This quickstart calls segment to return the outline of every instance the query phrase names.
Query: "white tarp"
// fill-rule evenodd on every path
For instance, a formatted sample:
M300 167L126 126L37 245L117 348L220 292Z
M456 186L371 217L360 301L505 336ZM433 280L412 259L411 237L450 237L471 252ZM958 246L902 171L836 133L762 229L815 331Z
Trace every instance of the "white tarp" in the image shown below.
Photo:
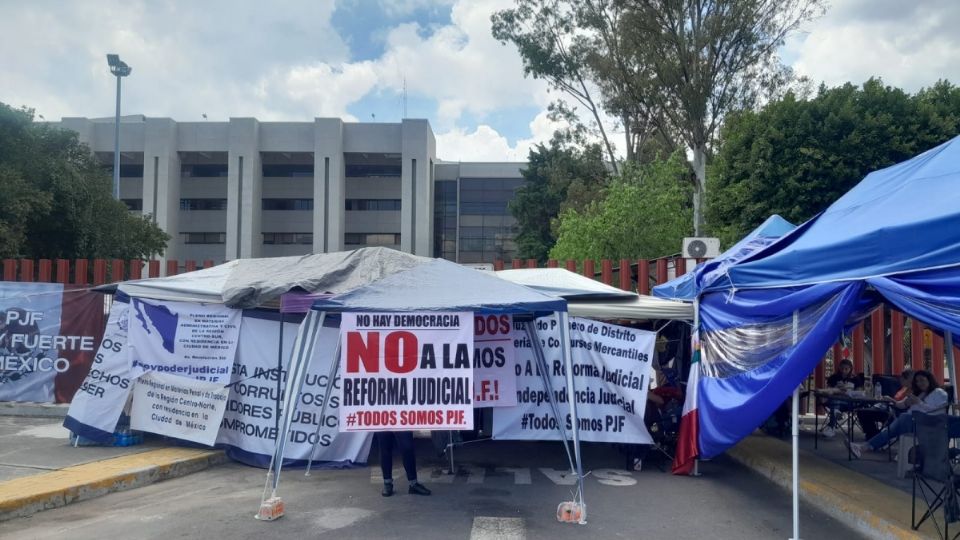
M136 380L133 391L133 401L131 413L131 428L161 434L210 446L214 444L224 412L229 389L218 383L204 382L187 377L163 373L151 372L142 375Z

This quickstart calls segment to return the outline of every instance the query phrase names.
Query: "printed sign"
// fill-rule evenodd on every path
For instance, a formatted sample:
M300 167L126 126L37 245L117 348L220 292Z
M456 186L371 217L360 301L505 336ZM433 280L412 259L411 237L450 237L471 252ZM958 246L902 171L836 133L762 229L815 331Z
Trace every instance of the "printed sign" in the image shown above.
M131 428L156 433L211 446L215 443L221 419L224 413L229 389L218 383L202 382L191 378L163 373L147 373L137 378L133 392L134 396L131 414Z
M515 353L512 315L474 315L474 407L492 407L513 406L517 405L516 394Z
M468 430L473 428L473 368L471 354L473 350L473 314L469 312L445 312L441 313L344 313L341 324L342 375L340 429L346 431Z
M263 467L268 463L275 447L278 417L277 402L282 403L288 365L299 323L283 323L283 351L279 352L281 326L279 321L262 318L255 309L244 313L235 363L233 369L228 400L217 441L263 457ZM330 386L327 380L339 332L337 328L320 328L316 351L306 375L283 457L305 460L316 442L317 451L313 459L319 461L343 461L364 462L369 452L372 437L371 433L338 433L339 397L340 378L334 381L331 397L319 432L322 401ZM277 370L278 352L281 358L282 371Z
M94 358L93 365L71 404L64 425L69 429L90 439L106 443L111 442L117 422L132 388L130 357L127 342L129 305L123 302L115 301L112 306L104 335Z
M215 304L206 305L180 302L154 302L133 298L131 304L129 340L134 377L149 371L189 377L197 380L226 384L229 380L238 340L242 311Z
M61 284L0 282L0 401L70 402L90 368L97 342L102 334L105 316L103 295L85 290L66 288Z
M656 333L617 326L582 318L570 318L570 336L580 437L582 441L648 444L652 441L643 421L648 387L653 372L652 363ZM549 401L551 394L544 387L529 340L524 337L517 341L518 362L516 367L518 407L494 408L493 425L493 438L516 440L559 440L558 424ZM550 378L563 424L568 433L573 426L569 410L566 388L566 368L563 361L558 324L555 316L536 320L537 334L541 340Z

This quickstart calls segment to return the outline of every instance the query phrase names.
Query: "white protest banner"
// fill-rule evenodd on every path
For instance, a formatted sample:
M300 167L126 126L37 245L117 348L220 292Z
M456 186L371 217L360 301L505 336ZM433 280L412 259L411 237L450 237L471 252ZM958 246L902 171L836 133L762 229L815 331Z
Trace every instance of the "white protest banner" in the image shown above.
M287 322L283 324L282 372L277 372L277 359L280 342L280 321L268 319L259 309L244 312L236 358L233 368L228 401L216 443L228 444L254 455L243 457L243 461L253 465L267 467L274 450L278 418L277 401L282 402L288 364L299 324ZM318 431L323 396L329 387L327 380L339 332L338 328L321 328L315 353L305 379L285 449L284 458L307 460L315 441L318 445L313 460L338 462L343 461L364 462L369 452L372 433L338 433L339 379L335 380L333 394L327 407L323 428Z
M103 332L105 317L103 295L86 290L54 283L0 282L0 401L23 401L69 403L87 374L93 360L96 344Z
M469 312L435 313L343 313L341 325L342 374L340 431L468 430L473 428L472 400L473 386L473 367L470 359L473 348L473 314Z
M190 378L163 373L152 372L140 376L135 382L133 392L134 396L131 414L131 428L156 433L211 446L215 443L221 419L224 413L229 389L218 383L204 382Z
M63 425L75 433L93 440L106 443L111 442L116 425L131 390L132 384L130 373L131 365L127 343L129 306L126 302L115 301L112 306L104 336L96 353L92 367L73 399Z
M517 402L516 395L515 352L512 315L481 315L474 316L474 407L494 407L515 406Z
M229 380L239 335L241 312L218 304L199 304L179 302L157 302L131 298L131 306L129 339L134 377L149 371L178 375L204 381L226 384Z
M648 444L652 441L643 421L656 337L656 333L617 326L582 318L570 318L570 334L580 435L582 441ZM559 440L555 417L536 365L529 339L518 339L517 385L519 406L494 409L492 438L514 440ZM568 432L572 427L572 420L569 414L566 387L566 374L559 338L559 330L555 317L536 320L537 334L541 341L562 421Z

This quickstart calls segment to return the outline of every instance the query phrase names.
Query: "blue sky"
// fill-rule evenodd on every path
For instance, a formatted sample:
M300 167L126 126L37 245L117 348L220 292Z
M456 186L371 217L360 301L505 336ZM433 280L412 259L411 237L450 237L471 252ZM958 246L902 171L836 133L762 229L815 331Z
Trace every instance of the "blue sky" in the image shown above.
M406 79L408 116L429 119L437 137L439 158L450 160L523 160L532 144L547 140L557 126L547 119L545 109L554 97L543 82L524 78L519 57L513 47L500 45L490 35L490 14L513 4L511 0L291 0L275 3L224 0L155 2L146 0L37 0L0 3L0 49L17 53L0 56L0 102L31 107L50 121L66 116L100 117L113 115L113 83L103 59L107 52L118 52L135 70L124 82L124 112L198 122L205 113L211 121L249 115L264 120L307 120L320 116L339 116L351 121L398 121L402 115L402 91ZM912 92L941 78L960 81L960 2L949 0L906 2L898 0L833 0L825 17L803 26L781 50L782 58L800 74L829 85L863 81L874 75Z

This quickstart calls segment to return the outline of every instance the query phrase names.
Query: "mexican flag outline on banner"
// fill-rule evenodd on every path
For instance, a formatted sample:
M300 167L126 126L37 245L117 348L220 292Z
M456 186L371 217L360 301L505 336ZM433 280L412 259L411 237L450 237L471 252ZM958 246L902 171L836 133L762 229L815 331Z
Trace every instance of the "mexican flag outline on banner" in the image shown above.
M698 454L699 423L698 410L698 399L701 353L698 333L695 330L693 340L693 355L686 389L687 391L683 408L676 450L672 467L672 475L692 474Z

